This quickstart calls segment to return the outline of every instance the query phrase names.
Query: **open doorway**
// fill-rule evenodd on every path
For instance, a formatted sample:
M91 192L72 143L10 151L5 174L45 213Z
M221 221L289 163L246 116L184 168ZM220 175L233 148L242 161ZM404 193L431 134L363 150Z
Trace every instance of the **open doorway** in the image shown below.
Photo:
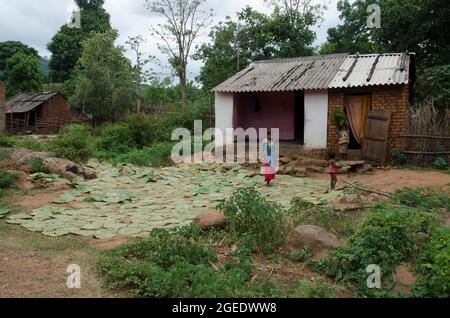
M349 123L350 127L350 138L349 149L354 150L361 150L363 141L367 114L371 109L371 95L367 94L360 94L356 95L345 95L345 111L348 118Z
M304 91L296 91L295 94L295 121L294 125L295 133L295 141L297 144L304 145L304 137L305 115L305 102Z

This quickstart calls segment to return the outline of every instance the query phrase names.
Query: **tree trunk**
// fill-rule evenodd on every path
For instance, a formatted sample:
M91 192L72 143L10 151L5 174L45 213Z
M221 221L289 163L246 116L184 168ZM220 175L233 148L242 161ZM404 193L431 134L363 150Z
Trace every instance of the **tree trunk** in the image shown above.
M181 92L182 106L185 107L186 107L187 103L186 84L186 78L185 74L181 75L180 76L180 88Z

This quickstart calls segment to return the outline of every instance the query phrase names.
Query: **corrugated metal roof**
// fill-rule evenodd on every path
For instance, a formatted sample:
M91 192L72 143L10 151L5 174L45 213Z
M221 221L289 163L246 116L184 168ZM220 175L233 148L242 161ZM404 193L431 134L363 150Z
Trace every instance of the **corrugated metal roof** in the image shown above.
M53 92L44 92L40 93L30 92L24 92L18 94L11 98L6 102L6 113L25 113L30 111L49 100L60 93Z
M310 89L327 89L342 64L348 56L348 54L334 54L332 55L326 55L307 57L261 61L256 62L216 87L212 91L223 92L259 92L286 91Z
M389 53L387 54L350 55L343 63L329 87L330 88L342 88L359 87L380 85L403 84L407 84L409 81L410 55L406 53Z

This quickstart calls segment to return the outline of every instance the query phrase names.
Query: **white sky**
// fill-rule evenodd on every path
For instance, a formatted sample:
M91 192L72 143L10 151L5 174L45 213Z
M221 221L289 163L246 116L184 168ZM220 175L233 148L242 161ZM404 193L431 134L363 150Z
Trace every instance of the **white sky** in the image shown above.
M52 37L69 18L72 11L74 0L0 0L0 41L15 40L20 41L37 49L43 57L51 55L45 47ZM145 53L157 56L164 64L168 60L162 57L156 46L155 40L150 36L149 26L163 21L151 14L144 6L144 0L105 0L105 8L111 16L112 26L119 31L120 35L118 42L124 45L129 36L141 35L148 41L143 48ZM265 5L263 0L207 0L205 8L212 8L215 13L214 24L224 20L227 15L234 18L239 11L247 5L259 11L266 13L272 11ZM326 41L327 28L338 25L339 21L338 12L336 8L337 0L327 0L329 9L324 14L325 20L321 26L315 28L317 35L316 46ZM201 67L201 62L192 61L189 66L189 76L192 80L198 73ZM160 70L162 76L166 75L164 70ZM199 41L208 41L207 36ZM322 0L313 0L322 4ZM129 54L130 59L133 56Z

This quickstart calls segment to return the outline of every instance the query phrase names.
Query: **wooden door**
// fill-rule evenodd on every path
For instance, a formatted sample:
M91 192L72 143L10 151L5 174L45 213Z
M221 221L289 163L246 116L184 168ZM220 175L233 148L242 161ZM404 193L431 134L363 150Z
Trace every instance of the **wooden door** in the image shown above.
M387 158L389 135L389 130L391 118L391 112L370 111L367 115L364 135L362 147L362 159L366 160L372 163L382 165L386 165Z

